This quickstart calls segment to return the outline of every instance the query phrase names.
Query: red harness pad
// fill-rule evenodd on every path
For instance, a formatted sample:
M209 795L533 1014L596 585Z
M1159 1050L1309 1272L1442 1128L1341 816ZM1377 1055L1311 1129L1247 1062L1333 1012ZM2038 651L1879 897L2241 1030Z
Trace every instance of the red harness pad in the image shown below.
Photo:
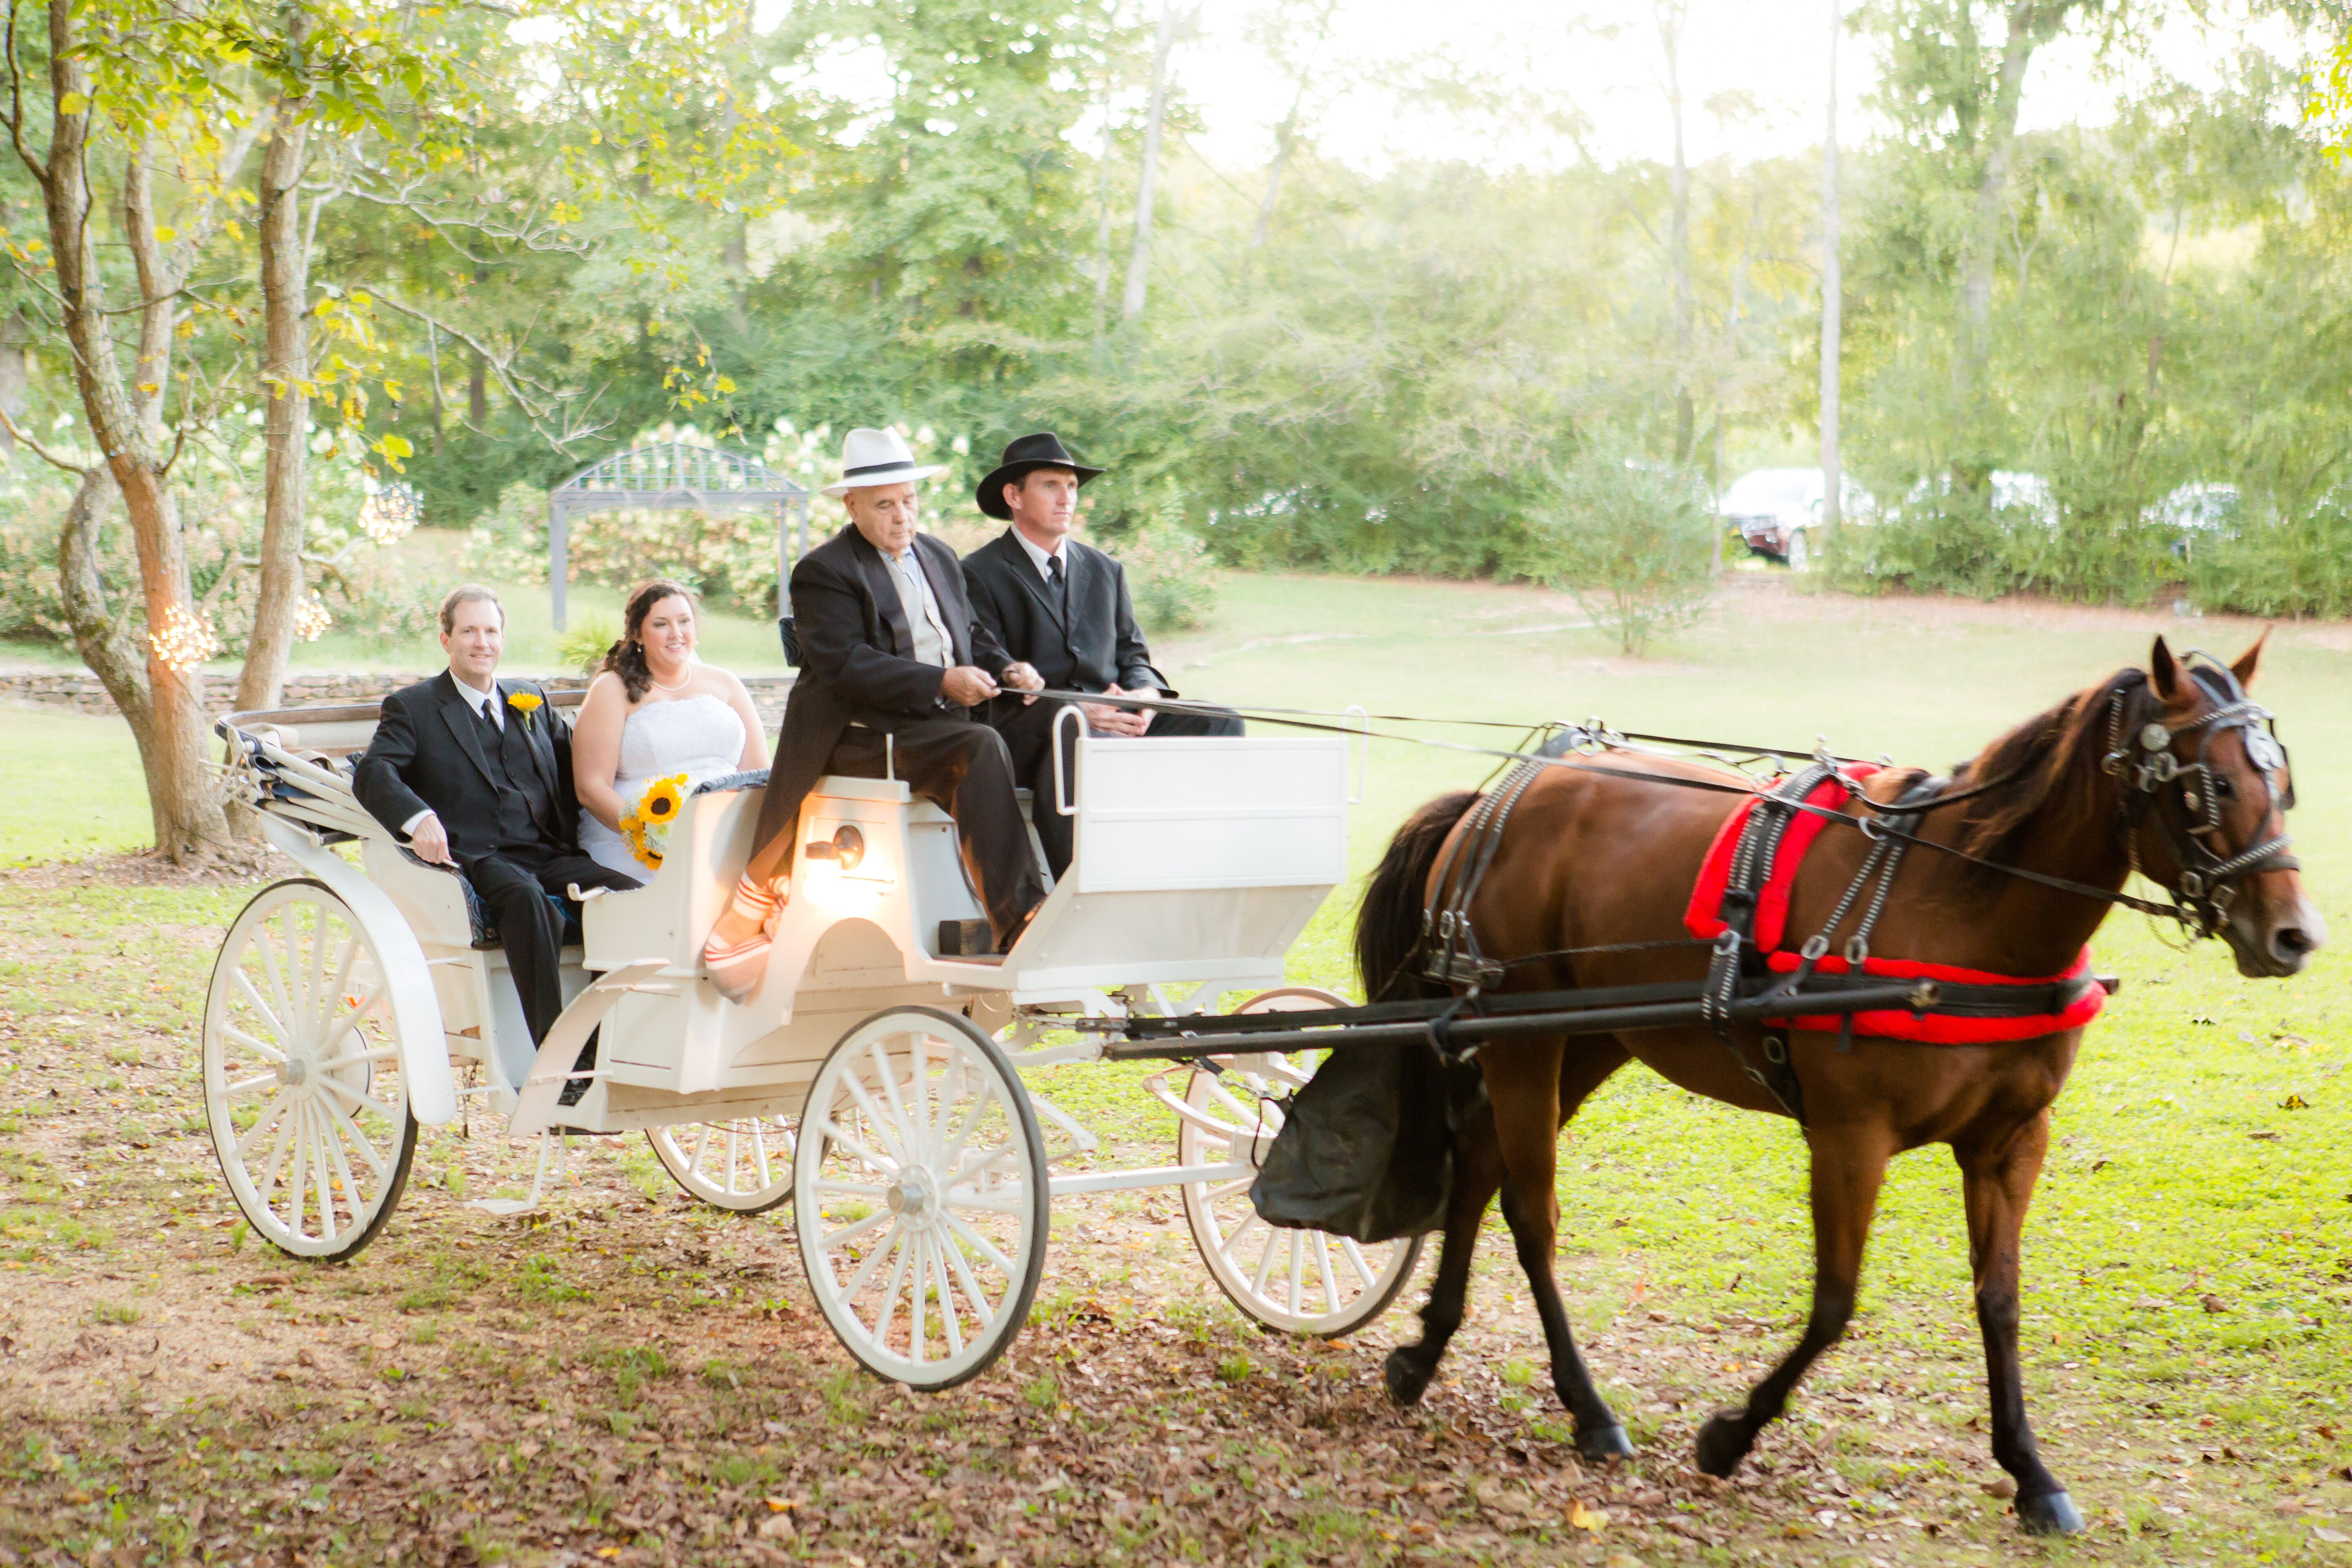
M1759 949L1769 952L1781 942L1796 876L1807 851L1829 824L1825 816L1812 811L1796 814L1782 834L1773 866L1759 897L1752 935ZM1712 942L1728 929L1718 914L1740 838L1761 797L1752 797L1741 803L1723 823L1707 851L1685 915L1685 925L1693 936ZM1828 810L1843 805L1852 792L1843 777L1832 776L1810 793L1806 804ZM1857 783L1880 771L1874 764L1855 764L1848 776Z
M2069 1005L2055 1013L1987 1017L1901 1011L1866 1012L1852 1016L1855 1034L1928 1044L1987 1044L2027 1039L2083 1026L2100 1015L2107 993L2098 984L2083 984ZM1795 952L1780 951L1796 879L1807 852L1829 824L1825 816L1809 812L1798 814L1783 833L1769 875L1759 893L1753 935L1771 972L1781 973L1796 971L1802 960ZM1744 801L1724 822L1706 853L1684 921L1694 937L1712 941L1728 928L1718 912L1738 843L1758 799ZM2021 977L1916 961L1866 957L1864 973L1889 979L1927 979L1970 986L2046 985L2087 978L2091 957L2086 947L2068 971L2051 976ZM1813 789L1806 803L1828 811L1843 805L1853 791L1835 776ZM1843 1020L1833 1015L1774 1020L1792 1027L1824 1032L1838 1032ZM1814 967L1822 975L1843 974L1850 967L1843 956L1824 955ZM1857 784L1879 770L1858 763L1845 775Z

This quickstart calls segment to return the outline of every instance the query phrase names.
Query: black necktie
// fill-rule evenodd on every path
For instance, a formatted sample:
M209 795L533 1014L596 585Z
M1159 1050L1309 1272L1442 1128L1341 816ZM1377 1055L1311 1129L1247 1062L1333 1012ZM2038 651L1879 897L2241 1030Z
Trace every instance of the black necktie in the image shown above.
M501 727L492 716L488 702L474 705L478 720L488 731L493 746L502 732Z
M1047 567L1049 579L1057 599L1066 601L1066 583L1061 556L1057 553L1048 557Z

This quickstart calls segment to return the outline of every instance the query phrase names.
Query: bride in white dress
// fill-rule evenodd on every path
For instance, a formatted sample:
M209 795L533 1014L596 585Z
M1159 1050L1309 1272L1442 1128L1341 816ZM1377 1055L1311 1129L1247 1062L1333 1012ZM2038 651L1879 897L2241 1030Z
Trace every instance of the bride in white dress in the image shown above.
M674 581L655 581L635 590L626 604L623 636L611 648L575 719L572 748L576 794L583 809L579 828L580 848L601 864L648 881L654 869L638 859L621 826L653 780L685 773L688 790L709 778L769 765L764 736L747 690L731 672L699 662L694 595Z

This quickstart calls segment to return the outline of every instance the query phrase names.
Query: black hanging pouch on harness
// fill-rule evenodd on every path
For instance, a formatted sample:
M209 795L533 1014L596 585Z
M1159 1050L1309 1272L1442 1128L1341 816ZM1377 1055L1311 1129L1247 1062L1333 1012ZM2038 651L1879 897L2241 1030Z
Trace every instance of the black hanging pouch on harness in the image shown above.
M1336 1050L1286 1104L1287 1119L1269 1149L1249 1194L1259 1216L1272 1226L1318 1230L1369 1244L1442 1229L1449 1198L1455 1128L1475 1109L1484 1092L1483 1075L1474 1064L1445 1065L1427 1043L1352 1046Z

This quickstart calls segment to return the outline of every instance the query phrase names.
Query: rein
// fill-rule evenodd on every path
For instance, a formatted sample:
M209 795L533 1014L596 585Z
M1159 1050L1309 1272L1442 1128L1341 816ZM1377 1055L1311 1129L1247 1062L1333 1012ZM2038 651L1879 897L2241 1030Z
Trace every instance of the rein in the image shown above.
M2267 728L2274 717L2251 700L2230 669L2199 650L2187 655L2189 672L2221 707L2175 731L2151 720L2134 737L2150 755L2131 776L2126 797L2126 826L2134 829L2163 784L2201 773L2209 785L2187 808L2202 814L2207 825L2184 834L2160 811L2157 816L2183 867L2179 881L2165 888L2170 905L1985 858L1871 818L1906 819L1975 799L2014 782L2026 766L1921 801L1882 804L1853 789L1848 803L1872 814L1867 819L1800 799L1785 800L1757 784L1659 773L1570 759L1567 752L1591 756L1626 750L1630 740L1697 747L1706 742L1611 731L1597 721L1563 727L1535 752L1411 736L1383 735L1348 725L1313 722L1322 710L1224 705L1048 689L1031 694L1041 699L1200 714L1236 712L1289 728L1356 739L1377 739L1498 759L1513 765L1495 789L1481 795L1481 826L1493 819L1485 804L1507 792L1513 805L1538 769L1558 768L1704 792L1759 797L1878 837L1922 847L1990 871L2154 917L2174 920L2201 938L2214 934L2241 879L2260 868L2298 868L2283 834L2224 859L2190 836L2219 830L2219 804L2205 755L2215 734L2242 730L2249 739L2249 756L2280 799L2273 773L2286 761L2284 749ZM2146 689L2144 673L2120 687L2111 696L2110 748L2101 765L2111 773L2123 774L2129 748L2118 746L2126 690ZM1470 984L1481 967L1507 967L1589 950L1570 949L1504 962L1470 956ZM2169 750L2179 735L2202 731L2199 761L2181 767ZM1364 722L1456 723L1406 716L1352 714ZM1475 879L1454 911L1432 910L1433 930L1450 911L1464 925ZM1786 752L1717 743L1715 749L1778 759ZM2126 833L2134 870L2138 871L2136 831ZM1852 761L1822 752L1815 759L1823 767ZM2293 807L2292 785L2280 804ZM1476 869L1481 879L1491 847Z

